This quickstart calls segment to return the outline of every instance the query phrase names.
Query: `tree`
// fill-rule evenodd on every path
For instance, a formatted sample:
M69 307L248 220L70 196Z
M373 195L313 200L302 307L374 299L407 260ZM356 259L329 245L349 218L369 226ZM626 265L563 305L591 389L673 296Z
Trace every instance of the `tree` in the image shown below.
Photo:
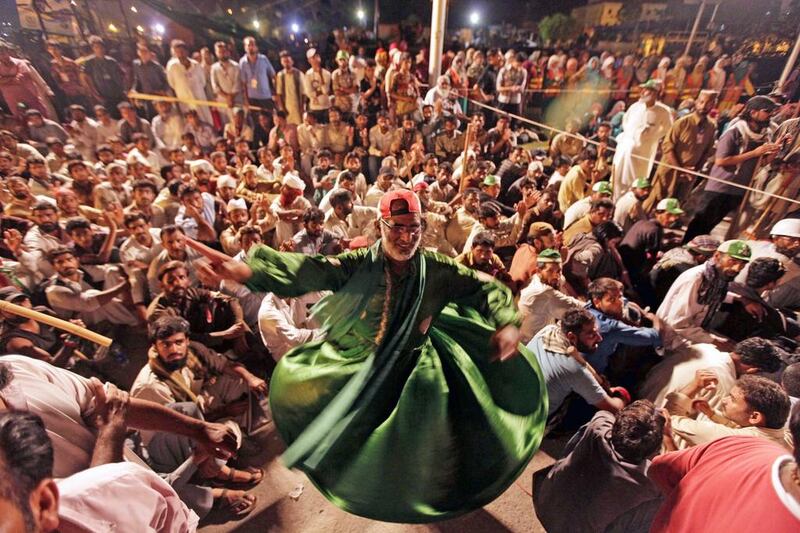
M561 13L557 13L543 18L539 23L539 33L544 41L554 43L560 41L567 41L577 36L579 30L576 20L570 16Z

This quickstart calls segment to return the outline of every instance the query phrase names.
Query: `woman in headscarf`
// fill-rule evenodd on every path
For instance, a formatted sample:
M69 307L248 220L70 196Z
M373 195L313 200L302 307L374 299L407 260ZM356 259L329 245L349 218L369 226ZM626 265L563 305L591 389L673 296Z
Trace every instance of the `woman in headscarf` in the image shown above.
M452 89L458 93L462 112L465 112L466 106L466 98L468 86L468 78L465 63L465 55L463 51L459 51L455 56L446 74L450 80Z
M706 85L706 89L712 90L721 93L727 80L727 68L730 62L728 56L723 56L715 62L714 66L708 75L708 79Z
M617 70L615 78L615 87L616 91L613 95L613 100L625 100L628 96L628 91L634 79L635 71L635 59L633 55L626 55L623 60L622 66Z
M701 56L693 68L691 72L687 75L681 96L681 99L690 98L696 98L703 87L705 79L706 70L708 62L708 56Z

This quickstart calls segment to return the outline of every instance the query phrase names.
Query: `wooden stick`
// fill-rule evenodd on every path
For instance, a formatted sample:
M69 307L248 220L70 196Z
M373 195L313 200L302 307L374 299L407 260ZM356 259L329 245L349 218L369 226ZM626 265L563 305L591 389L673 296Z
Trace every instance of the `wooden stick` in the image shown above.
M473 126L470 122L467 126L464 137L465 145L462 154L462 172L458 192L462 193L466 187L467 181L469 177L467 170L468 170L468 153L472 135L474 130Z
M738 233L741 218L745 212L755 179L762 166L763 156L762 154L757 161L755 167L748 184L748 188L745 193L735 214L731 219L731 223L726 234L726 239L731 239L735 238L735 233Z
M0 301L0 311L20 316L45 324L90 341L101 346L107 347L111 346L113 339L109 338L67 321L24 307L8 302Z

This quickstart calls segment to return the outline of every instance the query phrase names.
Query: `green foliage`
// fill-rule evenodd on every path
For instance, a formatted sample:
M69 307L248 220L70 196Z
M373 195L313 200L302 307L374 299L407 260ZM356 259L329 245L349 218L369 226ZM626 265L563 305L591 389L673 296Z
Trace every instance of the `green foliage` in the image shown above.
M579 29L577 23L572 17L562 13L556 13L542 19L539 23L539 31L544 41L553 43L559 41L567 41L577 36Z

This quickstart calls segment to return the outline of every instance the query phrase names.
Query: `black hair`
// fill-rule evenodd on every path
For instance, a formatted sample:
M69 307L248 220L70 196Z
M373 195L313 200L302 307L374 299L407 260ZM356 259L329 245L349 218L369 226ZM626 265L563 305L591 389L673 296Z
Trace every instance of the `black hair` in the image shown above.
M499 215L498 210L489 202L481 204L479 212L479 218L482 219L496 217Z
M254 226L243 226L239 231L239 239L241 243L241 241L245 235L257 235L261 236L261 232L260 229Z
M124 216L123 220L123 224L126 228L138 220L142 220L146 223L149 223L149 218L144 214L140 212L132 212L134 213L129 213Z
M168 316L161 316L150 324L148 330L150 342L154 343L159 340L164 340L176 334L181 333L188 335L190 328L189 324L184 318L177 316Z
M66 222L65 226L65 230L68 234L76 230L81 229L91 229L91 225L90 221L83 217L73 217Z
M613 239L622 237L624 233L622 227L617 223L613 221L607 221L592 227L592 233L600 243L606 243Z
M47 252L46 260L52 264L58 257L68 254L73 256L75 256L74 252L72 249L65 246L59 246Z
M750 263L746 277L746 285L754 289L760 289L773 282L778 280L785 275L786 269L778 259L770 257L760 257L755 259Z
M660 449L663 439L663 430L666 420L660 410L650 400L638 400L623 408L617 415L611 431L610 439L614 450L630 463L639 464Z
M348 190L344 189L340 189L332 193L329 200L331 207L336 207L344 204L348 201L352 201L353 199L352 193Z
M195 185L189 184L183 184L178 191L178 198L182 199L187 196L195 193L199 193L200 191Z
M157 275L157 279L160 281L169 273L179 269L182 269L188 273L188 269L186 264L183 261L173 260L167 262L158 269Z
M764 417L764 426L771 429L778 429L784 426L790 410L790 401L786 392L776 383L764 377L751 375L744 375L734 384L742 390L745 402L754 411L760 412Z
M303 216L303 223L315 222L322 223L324 220L325 216L324 212L320 209L316 207L309 207L305 212Z
M622 283L614 279L606 277L602 277L591 281L587 288L587 292L591 300L600 299L607 294L615 290L622 290L624 286Z
M788 428L794 443L800 442L800 403L798 403L791 411L789 419ZM800 446L795 445L793 453L794 461L800 465Z
M573 309L568 311L561 320L560 326L563 333L572 333L576 335L580 333L585 324L592 323L595 321L594 316L586 309Z
M771 341L757 337L753 337L742 340L734 346L733 352L740 356L741 362L749 366L755 367L762 371L771 373L779 371L783 365L781 357L781 353Z
M580 152L575 161L579 162L587 160L597 160L598 156L596 150L591 147L587 147Z
M781 384L783 388L790 397L800 398L800 362L788 365L784 370L781 377Z
M26 526L26 531L34 531L36 524L30 508L30 496L34 489L44 480L52 477L54 458L53 446L41 418L34 413L23 411L5 411L0 414L0 498L8 500L21 512Z
M473 248L480 247L487 247L493 249L495 248L495 240L492 235L488 232L480 232L474 237L472 245L473 245Z
M176 233L180 233L185 235L185 232L182 227L174 224L168 224L170 225L162 226L160 234L162 242L164 237L170 234Z
M604 208L610 210L614 210L614 202L610 198L603 197L592 200L590 207L590 212L595 212L599 210Z
M172 179L174 180L169 181L166 186L169 192L173 196L177 196L180 189L183 184L182 180L176 179Z
M353 181L357 180L356 179L356 175L352 172L348 170L345 170L340 173L338 177L338 181L340 184L342 180Z
M158 189L156 185L151 180L147 179L140 179L133 182L132 190L147 188L151 189L156 196L158 193Z
M553 166L556 168L567 165L572 166L573 162L571 157L565 155L561 155L561 156L556 157L554 161L553 162Z

